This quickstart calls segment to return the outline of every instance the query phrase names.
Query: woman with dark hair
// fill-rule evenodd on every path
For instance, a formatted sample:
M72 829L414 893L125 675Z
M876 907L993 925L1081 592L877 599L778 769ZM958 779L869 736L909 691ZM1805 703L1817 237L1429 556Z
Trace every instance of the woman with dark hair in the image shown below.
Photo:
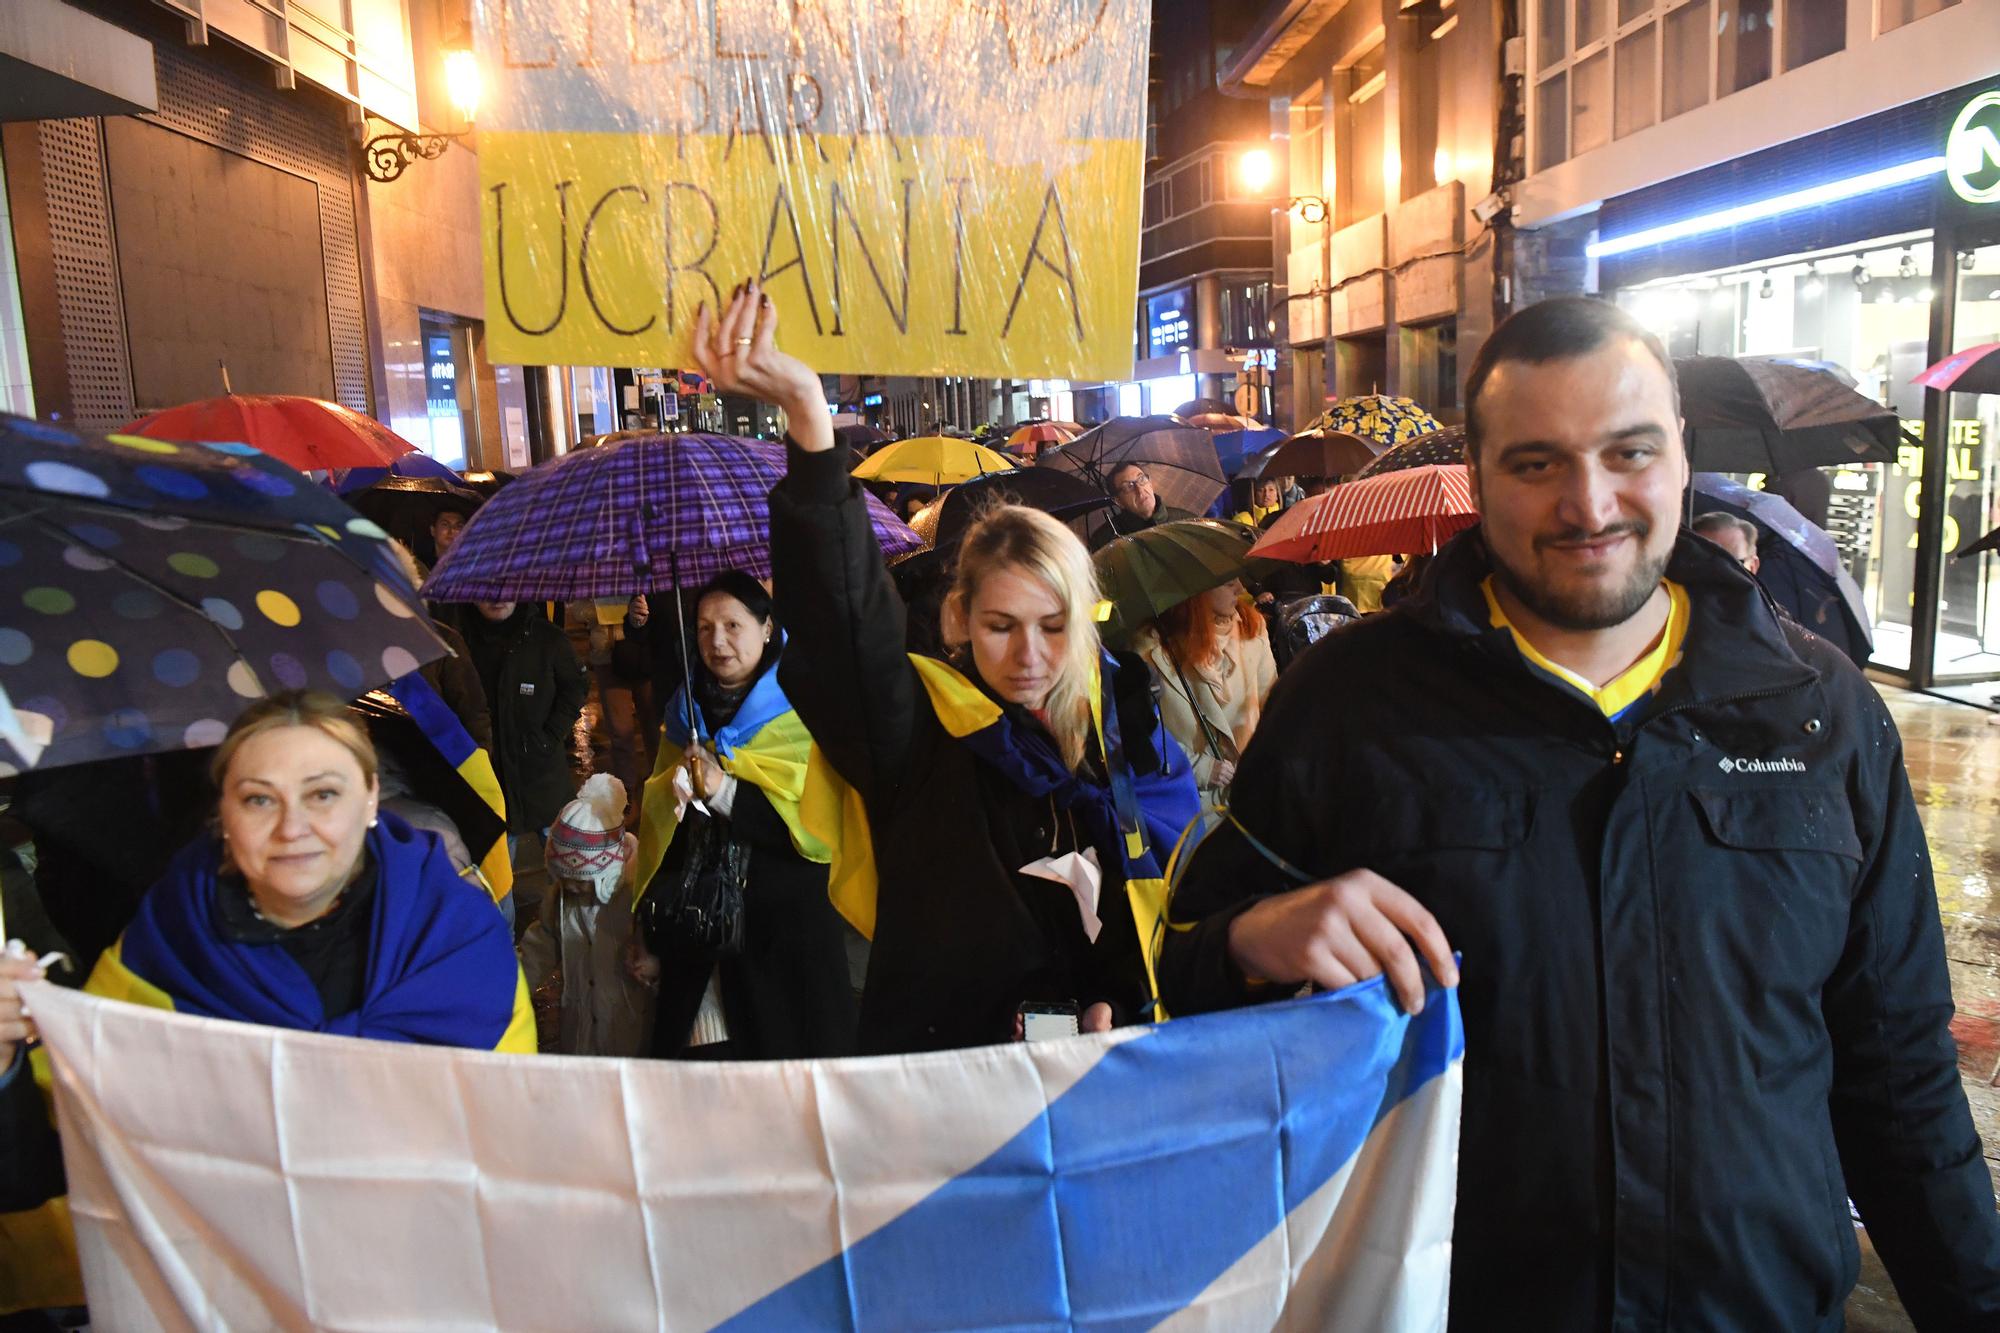
M763 1059L839 1056L853 1051L856 1006L847 966L846 931L826 892L830 849L807 831L800 809L813 742L777 681L784 640L773 619L771 596L754 577L726 570L693 596L695 651L689 663L694 693L678 689L665 712L665 741L644 794L636 875L640 977L659 986L651 1053L660 1058ZM694 874L741 878L741 935L720 947L699 932L683 929L660 910L665 883ZM680 838L691 805L697 802L712 825L704 838ZM690 856L715 858L716 864L688 866Z

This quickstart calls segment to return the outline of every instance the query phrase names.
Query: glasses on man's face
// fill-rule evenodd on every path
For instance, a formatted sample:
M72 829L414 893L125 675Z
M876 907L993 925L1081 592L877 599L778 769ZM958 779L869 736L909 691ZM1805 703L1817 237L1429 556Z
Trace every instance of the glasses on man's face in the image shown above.
M1145 487L1150 485L1150 477L1145 474L1141 474L1133 479L1117 483L1114 488L1118 493L1136 493Z

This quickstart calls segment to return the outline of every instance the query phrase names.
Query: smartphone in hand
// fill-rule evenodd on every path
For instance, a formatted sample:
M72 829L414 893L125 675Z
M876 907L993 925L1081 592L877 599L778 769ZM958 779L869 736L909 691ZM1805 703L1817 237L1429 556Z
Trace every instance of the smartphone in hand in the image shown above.
M1018 1011L1021 1022L1023 1039L1030 1042L1079 1036L1079 1006L1074 1001L1027 1001L1020 1005Z

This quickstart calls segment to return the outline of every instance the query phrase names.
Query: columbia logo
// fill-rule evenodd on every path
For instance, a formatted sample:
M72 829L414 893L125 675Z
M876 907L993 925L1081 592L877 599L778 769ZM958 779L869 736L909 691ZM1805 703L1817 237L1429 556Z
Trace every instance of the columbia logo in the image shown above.
M1792 758L1783 758L1771 760L1724 757L1718 760L1718 768L1725 773L1745 773L1806 772L1806 766L1802 761Z

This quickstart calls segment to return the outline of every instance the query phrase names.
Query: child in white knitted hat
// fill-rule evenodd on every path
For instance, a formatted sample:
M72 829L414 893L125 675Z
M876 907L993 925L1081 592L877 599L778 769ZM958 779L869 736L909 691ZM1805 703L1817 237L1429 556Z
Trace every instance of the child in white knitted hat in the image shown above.
M624 960L633 926L631 868L637 840L622 827L627 790L616 777L599 773L588 780L551 827L545 843L545 859L553 885L520 943L522 967L535 1002L542 1051L564 1054L635 1057L646 1048L656 993L631 976Z

